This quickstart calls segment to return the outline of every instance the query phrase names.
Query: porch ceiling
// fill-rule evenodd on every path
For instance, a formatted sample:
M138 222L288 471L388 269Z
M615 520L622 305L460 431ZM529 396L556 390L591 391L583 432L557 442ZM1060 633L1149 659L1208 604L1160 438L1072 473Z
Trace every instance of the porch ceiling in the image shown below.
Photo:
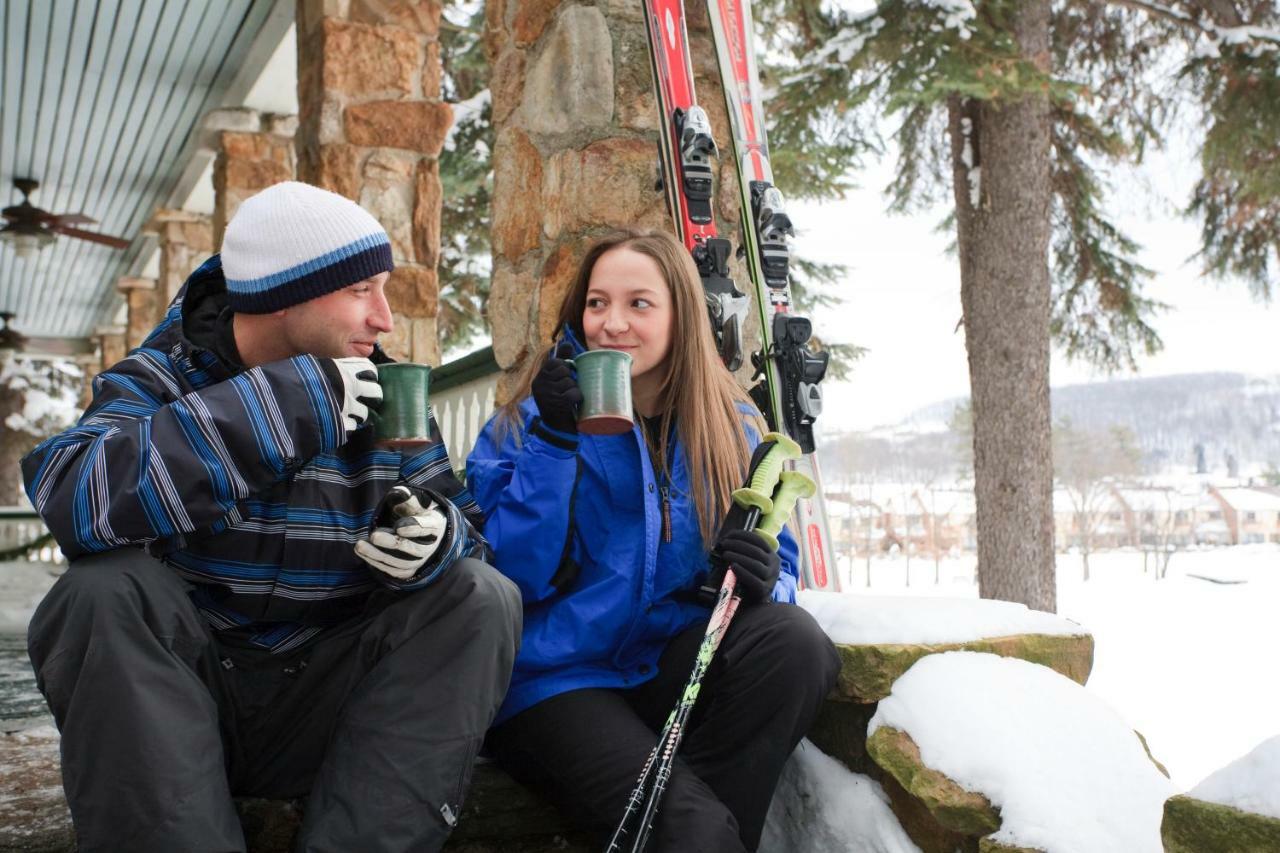
M122 275L137 273L152 247L140 230L158 206L179 206L191 188L201 117L211 109L240 103L293 19L293 0L9 0L0 4L0 207L20 202L14 178L33 178L41 183L31 203L51 213L83 213L99 222L85 228L132 241L123 251L61 235L33 259L18 259L10 245L0 243L0 309L15 312L14 327L30 337L80 340L111 319L116 303L115 281Z

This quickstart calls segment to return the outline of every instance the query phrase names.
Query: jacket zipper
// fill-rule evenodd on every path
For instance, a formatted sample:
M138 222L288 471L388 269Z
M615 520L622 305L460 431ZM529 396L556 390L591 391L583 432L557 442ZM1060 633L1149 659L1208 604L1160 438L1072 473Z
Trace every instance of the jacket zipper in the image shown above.
M660 487L661 501L662 531L662 539L664 543L672 543L671 515L670 511L669 488L666 484Z

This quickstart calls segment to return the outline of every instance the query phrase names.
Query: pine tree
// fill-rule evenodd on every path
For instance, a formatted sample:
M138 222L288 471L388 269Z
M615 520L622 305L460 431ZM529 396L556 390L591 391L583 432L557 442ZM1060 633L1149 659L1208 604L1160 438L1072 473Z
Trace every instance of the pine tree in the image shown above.
M922 0L885 0L865 15L809 0L766 0L764 26L776 64L770 69L777 148L806 153L801 160L779 162L794 171L782 180L806 181L816 194L841 192L849 162L895 147L898 167L888 191L890 209L907 214L946 204L959 253L973 404L975 471L981 593L1051 610L1054 602L1048 388L1049 334L1070 354L1111 369L1133 366L1135 354L1161 346L1152 322L1160 306L1141 292L1151 274L1134 259L1138 247L1105 214L1106 168L1139 161L1180 107L1203 109L1212 120L1203 148L1204 175L1189 210L1204 217L1204 265L1213 274L1244 274L1260 294L1268 295L1278 240L1277 73L1274 27L1280 14L1269 0L1218 0L1202 3ZM1199 102L1189 105L1178 83L1192 79Z
M482 45L483 8L475 5L452 6L442 21L440 36L444 99L454 104L454 125L439 159L443 198L441 221L442 244L439 265L440 288L438 326L442 350L466 350L474 338L485 334L483 307L489 293L490 277L489 214L492 185L491 157L493 138L488 92L489 70Z

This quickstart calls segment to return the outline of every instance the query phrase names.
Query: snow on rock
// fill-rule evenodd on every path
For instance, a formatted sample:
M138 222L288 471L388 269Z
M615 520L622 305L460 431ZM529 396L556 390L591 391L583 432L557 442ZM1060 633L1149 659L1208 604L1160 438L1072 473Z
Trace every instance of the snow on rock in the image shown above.
M1188 792L1189 796L1205 801L1229 806L1244 811L1280 819L1280 734L1263 742L1250 752L1210 775Z
M1089 633L1079 624L1053 614L1032 610L1018 603L989 600L854 595L806 590L798 593L798 603L813 615L834 643L854 645L905 643L931 644L963 642L985 638L1030 634L1076 636Z
M866 776L848 770L839 762L824 753L807 740L803 739L784 768L773 798L759 849L763 853L835 853L839 851L857 851L861 853L919 853L919 848L912 842L890 809L888 796L877 782Z
M868 729L870 735L884 726L907 733L919 748L922 762L970 791L979 792L1001 811L1002 827L990 838L998 843L1060 853L1161 853L1160 825L1164 801L1175 793L1173 785L1153 765L1137 736L1117 714L1077 684L1047 668L1020 660L969 652L950 652L924 657L896 681L889 696L881 701Z

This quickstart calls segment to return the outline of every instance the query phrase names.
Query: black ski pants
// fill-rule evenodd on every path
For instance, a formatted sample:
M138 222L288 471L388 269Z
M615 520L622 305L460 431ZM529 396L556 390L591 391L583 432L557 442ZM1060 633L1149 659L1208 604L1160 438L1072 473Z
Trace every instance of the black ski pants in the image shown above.
M38 680L61 732L63 780L81 851L227 853L246 850L232 795L308 799L297 849L308 851L438 851L456 820L478 748L507 688L521 629L521 602L517 588L484 562L462 559L429 588L411 593L375 591L361 615L328 630L299 650L279 654L222 645L189 598L190 586L169 567L138 550L126 549L76 560L35 611L27 642Z
M816 717L820 704L835 684L840 662L831 642L809 614L795 605L759 605L738 611L705 678L662 803L648 850L672 853L726 853L757 848L770 802L784 763ZM585 689L559 694L520 713L491 730L488 742L501 764L517 779L550 799L570 820L607 840L616 826L645 761L689 677L705 628L701 623L674 637L659 660L657 677L631 690Z

